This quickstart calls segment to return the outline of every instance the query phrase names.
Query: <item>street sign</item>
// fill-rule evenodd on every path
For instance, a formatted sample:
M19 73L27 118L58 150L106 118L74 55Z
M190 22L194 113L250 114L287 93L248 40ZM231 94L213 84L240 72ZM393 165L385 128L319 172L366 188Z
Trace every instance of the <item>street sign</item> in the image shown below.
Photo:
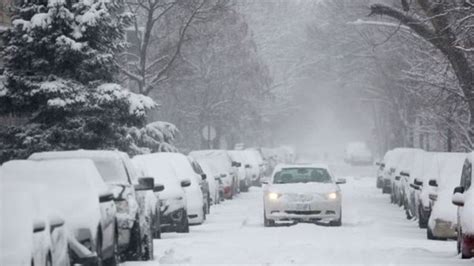
M208 125L210 126L204 126L202 130L202 134L203 138L207 141L213 141L216 137L217 136L216 129L212 126Z

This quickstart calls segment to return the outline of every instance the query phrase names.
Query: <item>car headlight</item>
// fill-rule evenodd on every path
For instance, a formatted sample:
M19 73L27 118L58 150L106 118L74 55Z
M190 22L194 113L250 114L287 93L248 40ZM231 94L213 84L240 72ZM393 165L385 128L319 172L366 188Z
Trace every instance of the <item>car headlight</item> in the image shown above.
M337 192L334 192L327 194L327 199L332 200L336 200L338 198L338 194Z
M268 193L268 199L273 200L278 200L280 198L281 194L273 192L269 192L271 193Z

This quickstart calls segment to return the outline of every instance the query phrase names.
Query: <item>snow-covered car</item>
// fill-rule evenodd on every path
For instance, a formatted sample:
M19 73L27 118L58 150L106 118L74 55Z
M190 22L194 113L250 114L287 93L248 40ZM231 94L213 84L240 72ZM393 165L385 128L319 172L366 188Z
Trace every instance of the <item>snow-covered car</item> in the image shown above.
M200 164L193 158L189 156L187 157L194 171L200 178L201 176L199 184L203 195L203 199L205 207L205 214L209 214L210 212L211 200L211 196L210 187L207 175L206 174L203 170Z
M427 239L441 239L456 238L457 217L456 213L457 209L452 203L452 196L454 188L459 185L464 164L467 154L465 153L440 153L436 156L439 161L438 166L438 176L434 178L431 178L431 185L435 187L429 196L432 201L431 212L428 223L427 232Z
M116 213L115 205L113 201L113 195L104 182L94 164L91 160L82 160L69 160L27 161L12 161L4 165L5 172L10 171L16 178L35 185L42 185L46 188L42 196L46 199L48 206L60 217L64 219L69 235L68 243L71 248L71 263L80 263L82 258L90 255L85 256L81 250L84 245L91 253L97 253L97 259L101 262L115 264L119 263L117 239ZM76 245L76 241L83 245L81 246Z
M421 178L425 169L423 164L426 152L420 149L412 149L409 153L405 155L403 159L404 165L401 166L399 176L400 174L400 198L401 202L404 207L407 219L411 219L416 216L416 208L415 203L416 189L410 184L413 184L415 178Z
M462 169L461 178L459 186L454 189L452 197L452 203L457 206L457 245L458 253L461 253L461 258L470 258L474 257L474 189L472 186L473 174L472 167L474 160L474 154L470 153L466 159Z
M247 162L245 166L250 172L253 185L260 185L260 181L264 176L263 177L265 170L265 165L262 157L258 151L254 149L247 149L244 151L247 159Z
M26 182L21 178L24 172L12 167L17 163L7 163L5 173L0 169L0 265L16 265L20 266L39 265L69 265L68 236L64 223L64 219L55 215L47 205L46 201L43 196L45 190L44 186L39 186Z
M166 162L170 164L176 171L177 177L180 182L186 181L190 181L190 185L184 188L186 194L187 208L187 212L189 224L201 224L205 221L206 217L206 205L204 201L204 197L202 191L200 187L200 183L203 177L195 173L187 157L180 153L160 153L156 155L157 160L161 160Z
M200 166L203 171L206 175L209 186L209 192L210 200L211 204L219 204L221 200L221 192L223 192L222 187L220 184L220 175L219 171L215 168L213 164L209 159L203 158L198 158L200 159L196 159L196 161Z
M232 150L228 152L230 156L233 161L236 162L237 173L239 181L239 188L241 192L247 192L252 183L251 174L245 166L247 165L248 159L246 155L246 151L240 150Z
M436 179L439 174L438 167L439 169L439 160L443 157L443 153L431 152L427 152L424 154L423 165L423 173L421 177L415 177L411 186L415 189L415 207L417 211L418 224L421 229L426 229L428 225L429 218L431 214L432 201L429 196L433 191L434 193L435 187L429 185L431 179Z
M319 164L309 164L305 165L278 165L275 169L273 175L265 186L263 198L264 204L264 226L272 226L278 221L315 222L320 222L335 226L340 226L342 221L341 191L338 184L346 183L344 179L336 180L330 172L327 165Z
M369 165L373 163L373 157L372 153L368 147L367 146L365 142L351 142L347 144L345 151L345 156L344 158L347 164L348 163L354 165Z
M385 167L384 166L383 179L383 183L382 192L385 194L390 194L392 195L393 182L397 164L398 164L403 154L401 153L402 149L398 148L397 148L387 152L384 157Z
M144 211L140 209L147 209L151 204L139 201L139 197L136 191L152 191L155 185L148 182L150 178L140 177L139 179L135 169L127 154L117 151L89 150L76 150L74 151L42 152L31 155L28 159L40 161L45 160L70 159L89 159L93 161L103 180L112 192L117 211L116 217L118 228L118 242L121 259L134 260L148 260L153 258L153 237L152 210Z
M423 150L415 148L397 148L393 150L395 153L395 157L399 160L394 160L391 166L394 170L392 173L390 182L392 186L391 191L391 202L400 206L405 206L405 202L406 196L405 191L405 187L409 186L407 180L409 176L407 174L413 166L413 163L416 157L417 158L422 155L419 155Z
M161 160L157 152L152 154L138 155L132 158L135 165L146 175L154 178L154 181L164 185L163 190L154 192L161 203L160 214L160 224L163 231L168 232L172 231L180 233L189 233L189 225L187 217L187 203L184 188L190 185L190 181L179 181L175 169L166 160Z
M203 159L208 159L214 166L219 171L224 190L223 195L225 199L232 199L235 194L237 194L239 182L237 174L236 163L235 161L234 163L226 150L200 150L198 151L192 151L188 155L198 160L202 158Z

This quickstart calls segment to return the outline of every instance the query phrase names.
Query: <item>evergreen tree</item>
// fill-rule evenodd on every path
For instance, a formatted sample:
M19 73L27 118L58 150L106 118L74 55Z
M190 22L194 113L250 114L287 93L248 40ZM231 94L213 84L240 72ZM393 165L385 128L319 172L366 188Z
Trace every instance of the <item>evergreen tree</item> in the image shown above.
M120 0L29 0L20 5L14 12L12 27L3 36L5 45L3 53L6 62L5 73L6 82L4 87L0 89L0 115L12 115L23 118L27 123L9 128L1 134L0 151L0 161L12 158L20 158L28 156L32 152L45 150L90 149L104 149L117 148L125 151L136 150L133 137L128 133L145 125L146 110L156 106L155 102L147 97L129 92L114 82L118 70L116 64L114 55L124 47L124 30L131 17L120 12L123 8Z

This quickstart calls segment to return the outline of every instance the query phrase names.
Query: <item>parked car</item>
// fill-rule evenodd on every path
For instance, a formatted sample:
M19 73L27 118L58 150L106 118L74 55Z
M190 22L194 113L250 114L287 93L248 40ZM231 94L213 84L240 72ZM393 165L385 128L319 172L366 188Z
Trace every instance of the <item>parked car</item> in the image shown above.
M252 182L251 176L246 167L248 163L248 159L246 155L246 152L242 150L233 150L228 152L231 158L234 162L236 162L237 173L239 181L239 190L242 192L247 192Z
M425 169L424 166L424 162L426 151L419 149L412 149L406 154L402 160L403 164L400 169L400 198L401 202L404 207L407 219L411 219L416 217L415 196L415 189L410 184L414 184L414 179L422 177Z
M462 258L470 258L474 257L474 190L472 186L473 174L472 167L474 159L474 154L470 153L464 163L461 175L460 185L454 189L452 197L452 203L458 207L457 212L457 245L458 253L460 253Z
M207 159L203 158L198 158L200 159L196 159L196 161L201 167L201 168L206 175L209 186L209 193L210 201L211 205L215 204L219 204L223 195L223 187L221 186L220 179L220 175L219 171L215 168L212 162Z
M64 220L59 216L54 217L52 211L48 208L46 200L42 196L45 188L28 183L18 177L23 175L24 171L17 171L13 166L17 163L7 163L5 172L0 169L0 210L0 251L0 265L17 265L21 266L32 265L70 265L69 260L67 239L68 235L64 225Z
M430 185L436 188L428 195L432 201L431 213L429 219L427 231L427 239L446 239L450 238L455 239L457 236L456 230L457 226L457 222L456 207L451 203L453 189L460 184L460 181L463 167L467 154L465 153L440 153L436 155L439 161L438 166L438 176L431 178Z
M424 169L422 177L420 178L415 177L412 186L416 191L415 205L417 210L418 224L420 228L425 229L427 228L433 202L429 196L433 191L434 193L435 187L429 185L431 179L436 179L439 173L438 169L439 167L439 162L443 155L439 153L435 152L426 152L424 159Z
M252 184L258 186L260 185L260 181L264 176L265 169L265 165L263 161L263 159L258 151L253 149L248 149L244 151L246 155L247 163L245 166L247 169L250 168L251 177L252 181ZM291 160L291 156L289 155L289 151L285 148L287 160Z
M74 150L76 151L45 152L35 153L29 157L30 160L83 159L91 159L98 170L102 178L109 188L113 193L113 197L117 210L118 238L119 250L122 260L149 260L153 258L153 228L155 228L151 223L153 214L152 205L145 202L140 202L136 191L152 191L155 184L150 184L147 178L139 178L133 165L128 156L124 153L117 151Z
M210 179L203 170L200 164L193 158L189 156L187 157L191 165L194 172L199 178L198 177L200 187L202 192L204 204L205 214L209 214L210 212L211 200L211 196L210 187L208 179Z
M154 181L164 185L163 190L154 192L161 203L160 214L160 224L163 232L168 232L189 233L189 225L187 216L187 203L184 188L190 185L190 181L179 181L175 169L166 161L160 159L157 153L152 154L138 155L133 158L134 164L146 175L154 178Z
M227 151L223 150L200 150L198 151L192 151L189 155L197 160L201 159L208 159L214 166L219 171L224 190L223 195L225 199L231 199L237 194L239 182L237 173L236 172L236 162L233 162L229 155Z
M391 199L393 203L392 191L393 185L391 181L395 179L395 175L396 167L403 154L402 153L400 148L396 148L387 152L384 158L385 165L383 175L383 185L382 192L385 194L391 194Z
M16 178L35 185L42 185L46 188L42 196L47 200L47 205L61 217L66 223L69 235L71 239L68 243L72 250L71 263L81 263L82 257L90 257L90 254L84 255L80 248L84 246L92 253L96 252L98 261L115 265L119 263L116 229L115 205L113 201L113 195L103 181L93 162L89 160L50 160L41 162L29 161L12 161L4 165L5 172L10 171ZM82 246L75 244L77 240Z
M342 222L341 192L338 184L344 184L345 180L336 180L330 172L327 165L319 164L308 164L306 165L280 165L276 167L274 173L268 183L264 188L264 227L273 226L278 221L315 222L320 222L327 223L334 226L340 226Z
M195 173L188 159L185 155L178 153L159 153L155 155L156 160L161 160L170 164L175 170L177 178L180 182L185 181L189 181L190 185L184 188L186 196L187 208L187 213L189 224L201 224L205 221L206 217L206 205L204 201L204 197L202 191L200 187L200 183L203 177Z
M345 156L344 158L346 162L352 165L369 165L373 163L373 157L372 153L368 147L367 146L365 142L351 142L347 144L345 151Z

